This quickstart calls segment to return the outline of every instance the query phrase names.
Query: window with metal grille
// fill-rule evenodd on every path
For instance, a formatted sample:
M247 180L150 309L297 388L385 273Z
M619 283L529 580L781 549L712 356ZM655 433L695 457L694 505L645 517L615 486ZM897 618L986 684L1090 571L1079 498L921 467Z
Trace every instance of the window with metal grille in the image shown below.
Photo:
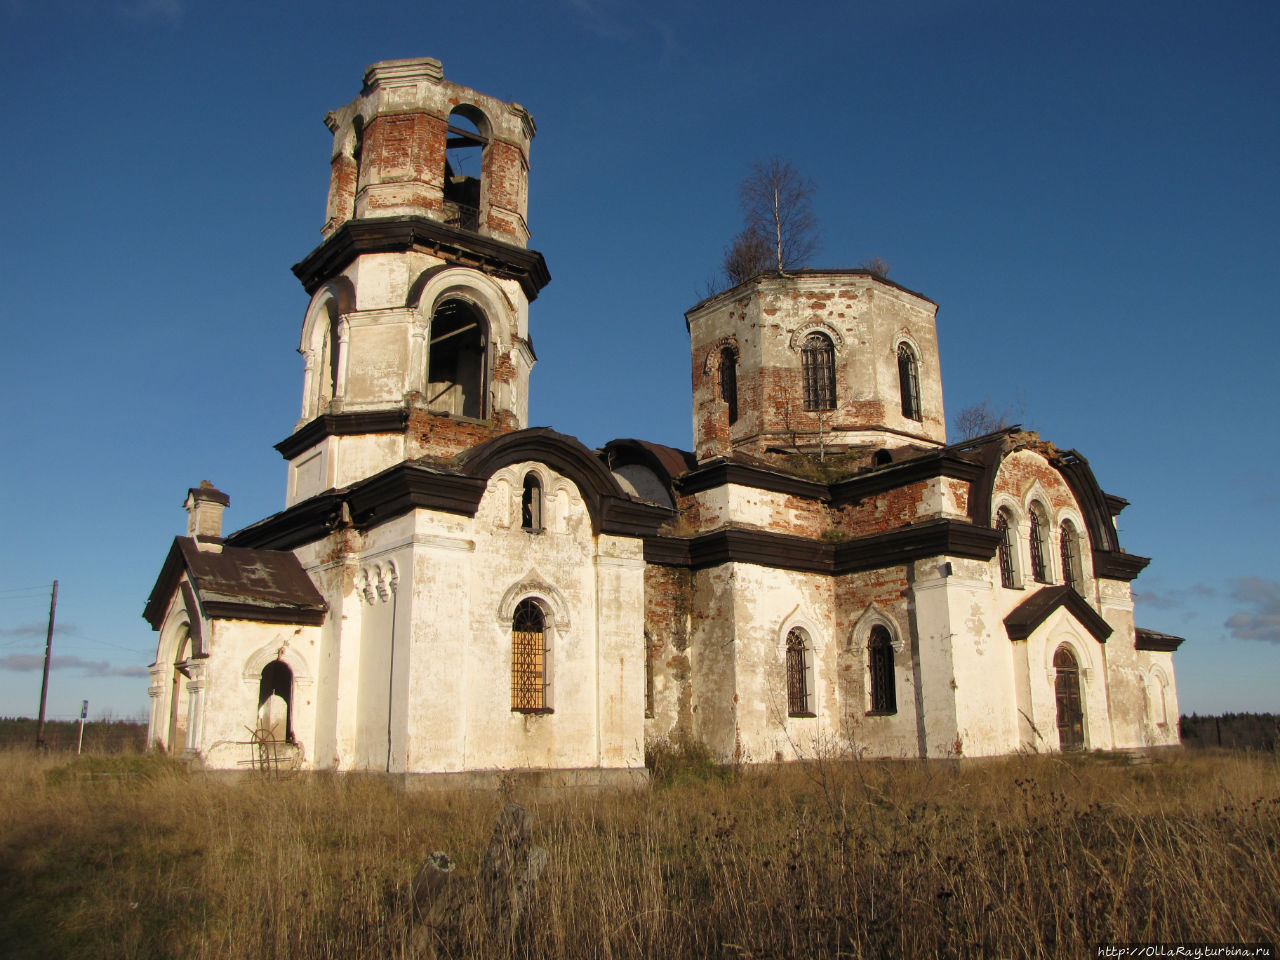
M1083 580L1079 539L1075 526L1070 520L1063 520L1060 537L1060 552L1064 579L1067 585L1079 593L1083 593Z
M902 416L917 421L922 420L919 390L918 365L915 353L905 341L898 346L898 363L900 386Z
M654 672L653 665L654 643L650 634L647 629L644 633L644 670L645 692L645 718L654 718Z
M720 396L728 404L728 420L731 425L738 419L738 405L736 375L737 354L732 347L726 346L721 349L719 374Z
M789 631L786 640L786 665L788 700L788 715L794 717L811 717L815 715L811 705L811 686L809 672L811 661L811 652L805 631L798 627Z
M518 604L513 617L511 694L513 711L526 712L541 712L546 710L546 654L544 616L543 611L535 601L527 598Z
M523 486L522 503L522 517L521 524L523 529L533 532L541 531L543 527L542 514L542 490L540 482L537 476L532 472L525 475Z
M834 356L834 348L830 339L823 334L814 332L804 340L801 350L804 387L804 405L806 411L819 411L836 409L836 390Z
M1018 586L1016 570L1014 563L1015 549L1012 516L1007 508L1001 508L997 513L996 530L1000 537L998 548L1002 587L1013 588Z
M1033 502L1029 511L1030 543L1032 574L1035 581L1041 583L1048 583L1048 569L1046 541L1046 532L1048 524L1043 508L1038 502Z
M894 653L889 632L884 626L878 625L871 628L868 646L870 677L870 704L872 713L885 714L896 713L896 690L894 660Z

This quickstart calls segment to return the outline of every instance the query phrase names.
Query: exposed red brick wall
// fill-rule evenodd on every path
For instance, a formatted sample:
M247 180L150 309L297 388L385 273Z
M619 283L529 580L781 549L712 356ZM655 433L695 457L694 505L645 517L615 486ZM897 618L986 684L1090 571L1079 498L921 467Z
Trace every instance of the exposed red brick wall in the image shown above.
M354 158L341 153L331 161L331 179L326 221L324 232L326 236L342 224L353 217L358 171Z
M486 441L515 430L514 418L509 415L499 418L496 422L455 419L445 415L433 414L419 408L410 408L407 430L408 446L407 455L411 458L422 456L431 456L448 458Z
M689 650L689 636L692 588L692 572L686 569L650 565L646 568L644 578L645 602L645 625L651 640L649 652L655 677L664 677L664 684L675 684L675 718L658 716L674 723L669 729L661 731L659 735L670 737L681 732L690 733L692 729L692 695Z
M490 230L507 235L512 242L523 244L525 239L514 218L522 216L521 205L521 186L526 176L523 156L517 146L499 141L493 141L484 153L482 173L488 194L488 207L486 213L486 224Z
M1028 451L1018 451L1006 458L1000 466L994 487L995 494L1005 494L1020 502L1031 485L1038 480L1050 502L1047 506L1055 511L1064 507L1076 506L1075 500L1060 473L1039 454Z
M883 532L906 524L921 517L923 513L923 502L929 484L923 481L875 495L858 504L844 507L834 513L833 525L844 534L855 537Z

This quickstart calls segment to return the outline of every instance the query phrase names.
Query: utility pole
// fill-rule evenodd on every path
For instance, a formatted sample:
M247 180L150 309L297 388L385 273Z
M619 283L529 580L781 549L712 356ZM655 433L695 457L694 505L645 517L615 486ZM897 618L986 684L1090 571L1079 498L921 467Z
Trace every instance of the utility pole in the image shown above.
M36 736L36 749L45 749L44 732L47 694L51 656L51 647L54 629L58 584L56 578L53 582L43 669L43 676Z

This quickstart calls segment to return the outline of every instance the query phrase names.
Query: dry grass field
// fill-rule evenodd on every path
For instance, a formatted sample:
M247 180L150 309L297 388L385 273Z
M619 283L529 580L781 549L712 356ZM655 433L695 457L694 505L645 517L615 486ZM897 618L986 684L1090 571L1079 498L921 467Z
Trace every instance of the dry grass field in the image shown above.
M1280 766L1275 755L1167 752L1142 765L1118 756L1035 757L960 763L836 761L726 770L669 751L649 788L537 797L515 785L493 792L411 792L379 779L353 776L225 782L193 774L158 755L39 757L27 750L0 752L0 956L8 958L406 958L404 912L398 907L420 860L436 849L456 859L457 905L431 933L438 956L482 958L507 952L485 932L476 877L494 822L507 799L523 803L535 817L534 840L550 854L513 951L528 957L1086 957L1099 942L1175 940L1280 941Z

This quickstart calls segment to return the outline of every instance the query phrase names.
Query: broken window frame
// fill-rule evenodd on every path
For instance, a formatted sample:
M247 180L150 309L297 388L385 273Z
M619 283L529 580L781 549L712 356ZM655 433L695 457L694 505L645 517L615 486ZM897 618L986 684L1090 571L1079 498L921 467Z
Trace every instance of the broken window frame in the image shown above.
M834 346L829 336L815 330L804 339L801 349L804 395L804 410L812 412L828 411L836 409L836 384L834 354Z

